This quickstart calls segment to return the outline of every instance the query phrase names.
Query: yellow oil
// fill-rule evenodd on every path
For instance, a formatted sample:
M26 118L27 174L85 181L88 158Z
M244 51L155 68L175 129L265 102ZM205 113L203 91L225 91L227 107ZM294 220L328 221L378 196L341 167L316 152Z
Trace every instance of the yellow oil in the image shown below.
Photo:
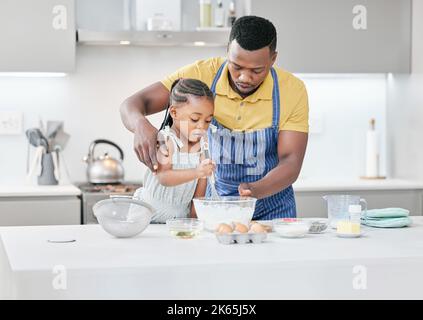
M199 234L198 231L187 231L171 230L170 233L174 236L181 239L191 239L195 237Z

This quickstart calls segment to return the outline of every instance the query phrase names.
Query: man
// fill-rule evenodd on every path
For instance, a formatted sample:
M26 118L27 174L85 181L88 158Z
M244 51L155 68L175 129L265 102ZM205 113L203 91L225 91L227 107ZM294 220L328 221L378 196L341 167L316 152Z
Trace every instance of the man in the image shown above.
M134 133L134 148L140 160L152 170L157 168L156 152L157 130L147 121L146 116L164 110L168 104L169 90L174 80L181 78L195 78L207 83L215 95L215 112L212 124L215 130L209 130L209 144L213 160L217 163L215 186L220 195L238 195L254 197L258 199L253 219L268 220L281 217L296 217L295 197L292 187L300 172L308 140L308 102L307 93L303 82L289 73L273 66L277 56L276 47L276 30L273 24L264 18L253 16L245 16L238 19L232 28L228 45L227 58L213 58L196 62L181 69L164 79L136 93L124 101L121 107L122 120L127 129Z

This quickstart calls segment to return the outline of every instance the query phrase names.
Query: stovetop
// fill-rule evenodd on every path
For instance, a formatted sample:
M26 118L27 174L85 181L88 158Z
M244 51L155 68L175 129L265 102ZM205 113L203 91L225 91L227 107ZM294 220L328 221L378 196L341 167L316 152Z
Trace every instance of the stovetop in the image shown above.
M136 189L137 189L143 185L139 183L127 182L123 182L125 183L117 184L97 184L85 183L77 184L77 187L84 193L134 193Z

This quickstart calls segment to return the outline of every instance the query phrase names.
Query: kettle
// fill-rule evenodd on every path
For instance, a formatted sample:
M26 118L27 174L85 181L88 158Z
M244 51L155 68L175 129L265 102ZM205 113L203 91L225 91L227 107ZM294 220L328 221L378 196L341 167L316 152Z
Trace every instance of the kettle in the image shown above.
M89 147L89 152L87 156L85 156L83 160L88 164L87 169L87 178L89 183L98 184L105 184L122 183L124 176L124 169L122 163L124 156L122 149L117 145L111 141L102 139L99 139L92 142ZM107 153L103 155L98 157L94 157L95 147L99 144L108 144L113 146L119 151L120 155L120 161L112 157Z

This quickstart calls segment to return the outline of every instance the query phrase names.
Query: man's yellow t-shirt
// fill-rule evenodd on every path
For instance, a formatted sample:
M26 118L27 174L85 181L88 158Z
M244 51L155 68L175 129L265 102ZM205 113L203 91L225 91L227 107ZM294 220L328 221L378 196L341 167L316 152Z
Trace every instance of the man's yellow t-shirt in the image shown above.
M266 128L271 126L272 122L273 107L272 102L273 79L270 71L261 86L253 94L243 99L230 87L228 76L228 69L226 64L216 87L215 107L214 116L218 122L229 129L234 130L246 131ZM308 98L306 89L303 82L290 73L279 68L275 67L278 77L280 97L280 104L281 110L280 115L279 130L289 130L303 132L307 133L309 129L308 122ZM201 60L180 69L167 77L160 82L169 90L176 79L183 78L190 78L199 79L211 87L213 80L225 58L220 57Z

